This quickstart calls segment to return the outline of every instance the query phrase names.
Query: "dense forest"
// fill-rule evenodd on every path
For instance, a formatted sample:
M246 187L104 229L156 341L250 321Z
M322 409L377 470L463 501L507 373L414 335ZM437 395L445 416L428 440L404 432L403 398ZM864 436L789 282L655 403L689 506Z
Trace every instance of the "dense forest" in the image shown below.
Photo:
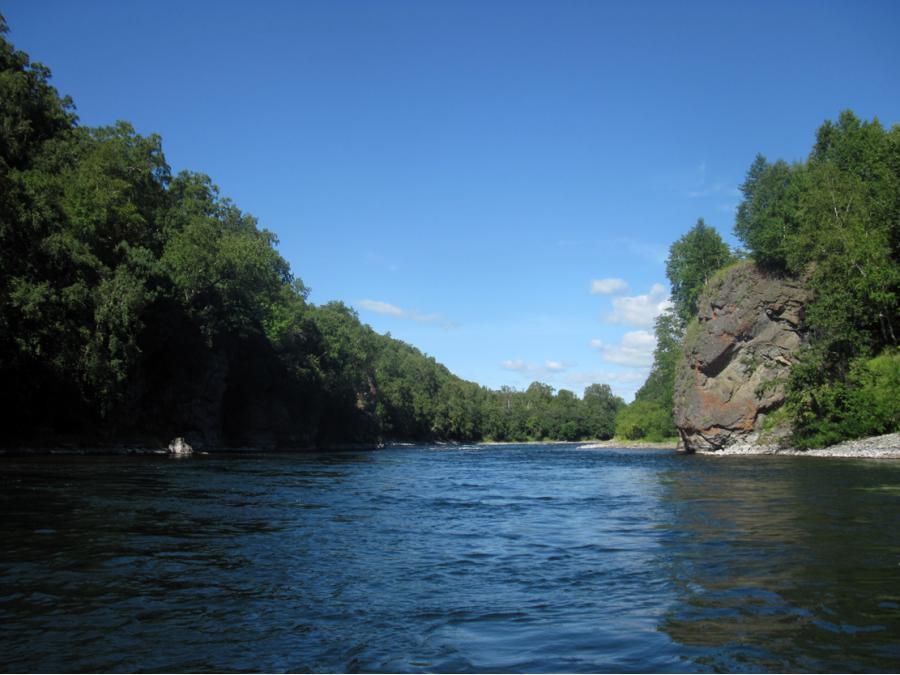
M696 319L698 298L717 272L746 257L770 272L802 279L813 295L805 311L806 344L788 378L786 403L777 415L793 429L792 442L799 447L821 446L852 438L900 430L900 352L897 345L900 269L900 125L886 131L876 119L867 123L846 110L836 122L825 122L818 130L812 151L805 162L768 161L760 155L752 164L741 188L744 197L738 207L734 229L747 251L730 251L716 231L701 220L670 248L666 269L672 288L673 308L659 317L655 328L658 340L652 373L633 403L619 412L616 434L628 438L654 438L673 435L672 405L675 365L681 357L681 337Z
M79 125L73 103L49 85L50 71L10 45L0 16L0 407L5 417L3 443L163 441L180 434L197 444L307 447L406 440L502 440L611 438L659 440L676 436L673 420L674 379L685 332L695 320L699 297L717 272L746 257L773 272L803 278L814 296L806 311L808 341L787 383L788 399L779 416L794 428L794 443L803 447L900 429L900 353L897 348L900 233L900 129L860 120L849 111L820 128L807 161L794 163L756 158L747 174L733 230L747 250L732 250L702 219L670 247L666 270L672 289L672 307L657 318L654 361L649 377L628 406L604 384L590 385L581 397L536 381L525 391L488 389L461 379L412 346L372 330L345 303L311 304L306 288L277 251L276 237L221 194L208 176L187 171L171 173L158 135L140 136L127 122L95 129Z
M0 17L0 408L5 413L3 444L130 441L163 443L177 434L196 444L306 447L399 440L500 440L610 438L622 401L604 384L591 385L581 397L535 382L525 391L493 391L460 379L417 349L362 325L354 311L338 301L319 306L309 303L307 289L276 250L277 238L221 194L208 176L183 170L174 175L167 165L159 136L141 136L126 122L98 129L79 126L71 99L61 97L49 83L50 71L10 45Z

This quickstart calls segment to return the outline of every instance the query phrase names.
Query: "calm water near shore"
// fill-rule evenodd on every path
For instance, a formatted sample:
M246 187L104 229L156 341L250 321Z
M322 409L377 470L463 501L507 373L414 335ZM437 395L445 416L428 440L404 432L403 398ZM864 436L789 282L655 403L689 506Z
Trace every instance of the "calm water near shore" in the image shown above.
M660 452L551 446L418 447L328 454L207 455L178 460L159 457L1 457L0 663L5 671L669 671L900 671L900 462L782 457L699 457Z

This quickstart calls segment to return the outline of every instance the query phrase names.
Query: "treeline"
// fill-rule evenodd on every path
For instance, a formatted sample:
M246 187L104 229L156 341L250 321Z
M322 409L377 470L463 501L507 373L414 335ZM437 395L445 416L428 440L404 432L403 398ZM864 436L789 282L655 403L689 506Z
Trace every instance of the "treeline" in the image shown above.
M588 387L583 398L535 382L526 392L492 391L462 380L413 347L372 331L344 303L310 304L306 288L275 249L277 238L222 195L206 175L185 171L173 175L165 160L159 136L140 136L126 123L96 129L79 126L71 99L61 98L49 82L50 72L3 39L7 29L0 16L0 409L4 419L2 443L42 443L67 438L92 441L152 438L161 443L178 434L200 444L324 446L340 443L400 440L496 440L609 438L621 403L605 384Z
M781 160L771 163L759 155L747 173L733 229L756 264L770 271L804 279L813 296L804 313L808 340L790 374L785 405L778 414L793 427L793 443L800 447L828 445L851 438L900 430L900 354L897 347L900 258L900 125L886 130L877 120L863 121L847 110L835 121L821 125L808 160L791 164ZM652 374L633 402L618 415L616 433L630 438L668 435L675 431L672 423L673 359L681 358L680 340L688 323L696 319L697 300L714 273L746 255L740 251L730 251L715 231L701 222L671 246L666 270L672 286L673 309L659 317L656 326L658 342Z

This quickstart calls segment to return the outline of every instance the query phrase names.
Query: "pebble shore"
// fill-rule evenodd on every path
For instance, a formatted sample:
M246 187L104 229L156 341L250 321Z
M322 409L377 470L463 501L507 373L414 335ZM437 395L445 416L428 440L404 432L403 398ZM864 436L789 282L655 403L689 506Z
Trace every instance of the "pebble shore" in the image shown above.
M745 455L779 455L825 457L892 459L900 459L900 433L892 433L879 436L870 437L848 441L826 448L802 450L771 445L749 444L736 444L721 450L713 451L698 451L697 454L720 456Z

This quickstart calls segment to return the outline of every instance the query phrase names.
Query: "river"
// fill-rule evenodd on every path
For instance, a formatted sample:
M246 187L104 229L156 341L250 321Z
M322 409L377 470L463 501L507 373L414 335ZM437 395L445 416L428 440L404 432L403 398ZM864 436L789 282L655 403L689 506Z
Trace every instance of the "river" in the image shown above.
M406 447L369 452L204 455L183 459L159 457L0 457L2 520L0 574L0 663L5 671L390 671L394 672L811 671L900 671L900 462L806 458L681 456L669 451L579 449L574 445Z

